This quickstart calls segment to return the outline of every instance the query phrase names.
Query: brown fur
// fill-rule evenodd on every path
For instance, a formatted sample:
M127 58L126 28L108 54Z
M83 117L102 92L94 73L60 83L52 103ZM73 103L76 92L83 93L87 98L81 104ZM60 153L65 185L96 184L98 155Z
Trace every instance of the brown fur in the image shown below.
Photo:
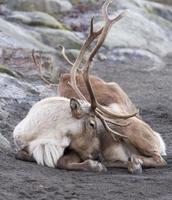
M112 128L122 134L128 137L124 142L127 145L132 145L136 150L140 156L136 155L132 155L132 159L126 163L114 162L109 165L116 167L117 166L125 167L123 166L128 167L129 171L132 172L136 170L140 169L141 164L144 166L163 166L167 163L163 159L160 154L159 146L160 146L158 139L151 127L147 124L137 117L134 117L128 120L132 123L130 125L125 127L113 126ZM113 82L114 83L107 83L101 79L95 76L90 76L90 81L97 100L101 104L105 106L109 106L114 103L118 105L123 113L130 113L134 112L136 108L127 95L120 87L117 83ZM102 152L104 156L105 161L111 161L112 157L113 157L111 149L118 148L118 143L112 140L111 135L103 134L100 136ZM74 91L67 82L70 82L70 74L65 74L60 78L59 87L59 94L67 98L74 97L78 98ZM90 101L88 92L87 91L81 74L76 76L76 80L79 90L81 91L88 101Z
M91 75L90 76L90 81L95 95L97 100L101 105L108 106L113 103L122 104L120 105L125 105L125 108L129 113L135 111L135 107L129 98L126 94L118 84L114 82L112 83L107 83L101 79L95 76ZM63 97L69 98L73 97L78 98L77 94L74 91L69 85L68 82L70 82L70 74L65 74L60 77L59 86L59 88L58 88L60 96L65 96ZM82 91L83 94L90 103L90 101L89 94L86 88L82 75L77 75L76 80L79 90Z

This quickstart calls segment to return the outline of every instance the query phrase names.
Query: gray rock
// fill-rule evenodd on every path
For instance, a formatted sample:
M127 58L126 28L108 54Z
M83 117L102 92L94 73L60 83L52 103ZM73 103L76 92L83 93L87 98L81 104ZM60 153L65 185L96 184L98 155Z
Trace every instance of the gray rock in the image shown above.
M0 82L1 94L1 98L19 99L29 98L27 97L31 96L38 95L40 94L35 88L31 87L31 85L18 80L17 79L6 74L0 74Z
M11 21L24 23L25 24L35 26L44 26L52 28L59 28L63 29L63 25L59 22L53 17L48 14L41 12L36 11L32 12L28 12L16 11L14 12L12 12L11 15L10 15L6 18Z
M34 29L40 33L42 37L42 41L46 44L50 46L55 48L59 46L59 45L63 45L64 47L68 49L69 48L76 49L80 48L81 44L82 44L81 40L77 37L77 35L72 32L65 30L57 30L51 29L39 28Z
M172 1L170 0L153 0L154 1L159 3L172 5ZM149 0L149 1L153 1L151 0Z
M72 6L70 2L66 0L60 1L62 0L11 0L7 0L7 5L10 9L22 11L39 11L47 13L52 15L61 13L62 12L66 12L71 10L72 8Z
M0 0L0 4L2 4L6 2L6 0Z
M51 48L43 44L32 36L32 35L28 33L28 31L15 24L15 25L11 23L4 20L5 19L0 18L0 35L1 39L0 42L0 46L4 48L12 48L16 49L16 48L35 49L45 51L53 52L54 50Z
M9 74L1 74L0 72L0 89L1 93L0 94L1 98L0 99L0 129L2 134L6 137L12 142L12 140L11 135L14 128L24 117L33 104L41 99L46 97L49 96L56 96L56 90L53 90L53 88L47 87L47 85L41 82L34 82L30 83L20 80L17 79L8 75ZM0 142L0 147L1 145L1 140Z
M48 93L50 97L56 95L56 93L45 85L43 83L43 85L38 83L32 84L19 80L6 74L0 74L0 84L1 94L1 98L6 99L16 99L21 100L25 99L31 101L29 100L36 100L40 98L41 97L45 97L49 96L47 95Z
M20 77L18 76L20 75L15 72L11 70L6 66L0 64L0 73L5 73L13 77Z
M113 26L107 37L107 38L104 44L106 48L107 47L111 49L116 47L137 48L148 50L151 52L160 56L164 56L169 53L172 53L172 48L171 41L168 36L166 32L162 29L160 25L156 24L152 19L152 21L146 17L139 13L132 11L128 11L128 12L127 16L126 16ZM102 26L102 22L97 23L98 27Z
M76 0L69 0L72 4L76 4L75 5L79 3L85 4L89 5L87 4L95 4L96 2L96 0L78 0L80 1Z
M139 71L146 72L161 70L165 67L165 64L162 59L155 54L152 53L146 50L140 49L121 48L117 48L108 53L108 59L112 60L115 63L122 63L126 65L129 70ZM138 65L138 63L144 63L144 67L143 65Z
M0 151L3 150L10 150L11 148L10 143L0 132Z
M157 3L150 2L146 2L145 1L144 6L148 13L150 14L162 17L163 18L170 21L171 23L172 21L172 7L166 5L162 5Z

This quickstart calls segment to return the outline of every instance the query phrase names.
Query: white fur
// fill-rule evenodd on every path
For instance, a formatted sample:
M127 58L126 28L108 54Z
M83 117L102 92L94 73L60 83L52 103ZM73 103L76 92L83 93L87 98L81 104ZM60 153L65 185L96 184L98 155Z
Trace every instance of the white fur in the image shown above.
M66 137L65 137L61 140L63 141L56 140L49 138L51 139L38 139L31 142L29 146L29 149L30 155L31 153L38 164L47 166L51 167L55 167L59 158L62 156L65 148L66 147L70 144L70 139Z
M166 152L166 147L165 143L162 138L162 137L159 133L155 132L154 132L158 139L159 139L160 147L159 145L160 149L160 152L162 156L166 156L167 155Z
M65 148L70 145L70 140L69 135L82 134L82 118L81 120L73 118L70 107L70 100L62 97L50 97L52 98L47 98L35 104L30 110L28 114L15 128L13 134L14 140L19 150L25 146L29 146L29 153L34 157L38 164L45 165L50 167L54 167L58 160L63 154Z
M108 107L111 111L117 114L122 114L123 112L122 106L119 105L121 104L114 103L112 105L111 103Z

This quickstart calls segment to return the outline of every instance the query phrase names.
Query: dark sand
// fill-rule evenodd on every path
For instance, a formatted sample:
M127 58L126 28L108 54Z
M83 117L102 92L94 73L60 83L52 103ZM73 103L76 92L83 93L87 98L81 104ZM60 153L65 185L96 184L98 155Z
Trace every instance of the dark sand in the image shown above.
M124 199L149 200L172 200L172 64L172 60L166 60L167 65L160 70L146 71L149 68L143 64L142 61L136 60L134 65L123 65L119 64L114 67L113 63L107 63L108 61L103 62L98 66L99 63L95 64L94 70L98 71L97 74L105 79L110 81L114 80L120 84L139 108L144 120L150 124L155 130L161 133L167 145L167 150L168 156L167 158L168 166L161 169L156 168L144 169L142 175L131 175L124 169L111 169L104 173L73 172L38 166L37 164L16 160L12 154L4 152L0 153L0 200L6 200L31 199L35 200L56 199L58 200L63 199L78 200L76 199L88 200L86 199L94 200L107 199L120 200ZM5 135L9 140L11 133L7 132ZM106 67L102 66L106 63ZM19 108L17 106L14 110Z

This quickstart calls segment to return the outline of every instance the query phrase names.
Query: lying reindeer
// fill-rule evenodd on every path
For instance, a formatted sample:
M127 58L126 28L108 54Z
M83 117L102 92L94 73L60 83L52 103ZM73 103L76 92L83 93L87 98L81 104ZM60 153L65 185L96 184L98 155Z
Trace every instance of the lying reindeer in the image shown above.
M72 170L81 170L102 171L106 168L100 163L93 160L99 153L99 140L96 133L97 127L101 127L100 122L101 121L106 131L116 140L115 134L119 138L127 138L124 135L112 130L107 123L109 122L112 124L121 125L116 122L111 120L111 118L125 120L136 115L136 113L124 115L120 115L115 113L110 112L106 109L96 105L94 99L90 101L91 103L81 100L77 100L73 98L69 99L61 97L51 97L40 101L33 106L26 117L16 126L13 133L14 141L18 149L15 158L28 161L35 161L39 164L51 167L57 167ZM91 37L96 38L101 33L103 29L96 32L91 29L92 34ZM122 14L112 21L112 23L122 17ZM33 59L36 65L37 63L33 54ZM90 96L92 96L92 92L90 89ZM101 119L99 120L97 125L97 118ZM87 75L86 79L89 79ZM77 86L75 90L78 90ZM111 26L110 22L109 26ZM93 19L92 24L93 26Z
M115 83L107 83L95 76L88 76L89 69L92 59L102 44L112 24L120 19L124 13L121 14L112 20L109 20L107 12L107 8L110 2L111 1L106 1L102 9L106 22L104 27L97 32L93 32L93 18L91 21L91 26L90 35L81 49L80 53L73 66L70 74L63 75L60 81L59 90L61 96L69 97L73 96L93 102L92 103L92 108L95 112L96 116L100 119L104 126L104 127L98 122L98 130L101 143L101 147L105 162L107 166L118 167L127 167L130 172L134 173L142 171L141 165L146 166L161 167L167 164L161 156L166 154L165 149L165 144L160 135L151 129L147 124L137 117L133 117L129 120L131 124L122 124L114 122L114 118L120 118L120 114L114 116L112 112L113 111L120 113L127 114L135 110L135 107L124 91ZM99 38L95 48L92 51L83 69L78 69L81 63L86 50L90 45L99 35ZM121 140L117 141L112 134L106 134L106 132L115 133L118 131L118 136L123 135ZM107 122L111 123L116 131L113 131L108 127ZM105 116L105 119L100 116L103 112ZM107 120L106 117L111 117L111 120ZM121 119L127 119L124 115ZM100 106L99 101L104 107ZM80 87L77 87L76 81ZM78 75L75 74L78 70ZM71 79L70 85L68 84ZM96 95L94 96L94 91Z
M28 114L15 128L13 134L14 142L17 148L16 158L21 160L30 161L35 161L39 164L51 167L56 167L71 170L104 171L107 169L100 163L93 160L99 156L100 150L100 146L99 139L97 135L97 122L95 116L95 109L92 104L89 103L82 100L76 100L75 98L67 99L63 97L51 97L42 100L34 105L30 110ZM114 114L114 116L122 118L128 118L134 115L129 115L119 116ZM111 130L111 133L116 134L120 137L124 137L123 136ZM100 118L104 115L101 113Z
M99 110L98 114L108 110L105 114L109 117L112 112L126 115L130 113L135 112L136 108L127 95L116 82L108 83L97 77L88 75L90 66L94 56L103 43L112 24L120 19L123 15L123 13L114 19L108 19L107 8L111 1L106 1L102 9L103 15L105 20L105 24L103 28L97 32L93 32L93 18L91 21L91 27L90 34L86 41L82 47L79 55L76 60L72 65L71 74L63 74L59 83L59 95L69 98L74 97L86 100L92 103ZM155 167L162 167L166 165L166 161L161 157L166 154L166 149L165 144L160 134L156 132L147 124L136 115L128 120L130 124L113 124L111 127L117 132L126 136L118 141L114 140L113 135L106 134L105 131L106 124L102 125L98 123L98 129L102 152L106 166L115 167L123 167L128 168L129 172L133 173L142 172L142 166ZM80 66L86 51L98 36L98 40L95 47L91 52L82 70L78 67ZM63 54L69 63L72 63L67 57L63 48ZM110 122L114 121L112 116Z

